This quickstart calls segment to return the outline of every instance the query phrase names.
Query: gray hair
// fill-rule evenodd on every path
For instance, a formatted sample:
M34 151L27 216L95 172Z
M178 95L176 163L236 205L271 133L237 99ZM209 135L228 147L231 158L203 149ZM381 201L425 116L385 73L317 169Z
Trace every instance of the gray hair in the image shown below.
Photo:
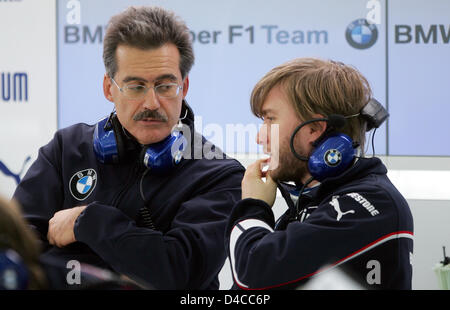
M117 73L118 69L115 55L117 47L121 44L146 50L147 49L158 48L167 43L173 43L177 48L180 54L180 71L183 78L187 76L194 62L194 56L191 38L189 30L184 22L177 17L171 12L159 7L151 7L147 6L135 7L133 6L120 13L112 17L108 25L103 44L104 45L103 56L104 63L107 74L112 78Z

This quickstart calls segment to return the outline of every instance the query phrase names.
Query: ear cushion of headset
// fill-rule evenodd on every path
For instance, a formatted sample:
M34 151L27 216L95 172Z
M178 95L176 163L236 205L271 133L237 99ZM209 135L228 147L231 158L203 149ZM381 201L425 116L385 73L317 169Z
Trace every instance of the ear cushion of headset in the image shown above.
M125 145L123 139L123 129L116 115L114 115L111 121L117 145L117 149L119 161L123 160L126 154L125 149Z
M308 162L308 168L310 173L316 180L321 181L326 178L336 176L342 173L352 163L355 156L355 151L352 139L347 135L340 133L336 133L324 139L317 147L311 155Z

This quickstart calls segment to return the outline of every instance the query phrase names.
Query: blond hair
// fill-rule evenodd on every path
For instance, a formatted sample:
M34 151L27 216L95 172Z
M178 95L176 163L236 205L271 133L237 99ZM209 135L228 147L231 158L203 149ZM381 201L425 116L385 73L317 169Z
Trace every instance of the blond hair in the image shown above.
M357 115L368 102L373 94L369 84L365 77L356 69L342 63L329 60L324 60L313 58L297 58L274 68L265 75L255 86L251 95L251 110L258 117L262 117L262 106L272 88L280 85L284 91L289 101L295 109L302 122L312 118L314 114L320 114L326 117L332 114L340 114L344 116ZM348 135L355 141L359 142L363 151L365 142L366 122L359 117L348 118L347 124L339 131Z

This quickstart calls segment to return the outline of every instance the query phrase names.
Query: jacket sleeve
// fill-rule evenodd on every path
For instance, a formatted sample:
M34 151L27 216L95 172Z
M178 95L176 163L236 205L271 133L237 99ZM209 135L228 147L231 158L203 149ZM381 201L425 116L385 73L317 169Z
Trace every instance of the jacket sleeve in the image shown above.
M60 161L60 148L56 134L54 139L44 146L39 149L38 157L28 170L26 174L17 187L14 193L13 198L21 205L24 216L30 226L44 243L48 245L47 241L48 221L55 213L62 208L63 202L63 192L61 180Z
M359 201L350 195L335 196L322 202L310 216L302 222L296 221L289 224L285 230L274 231L273 212L265 202L259 200L247 199L239 201L234 207L227 226L226 238L227 250L230 260L234 281L241 289L259 289L280 288L298 283L311 277L332 266L336 266L357 255L374 242L396 230L397 217L383 209L383 205L393 204L387 195L380 193L364 193L361 197L366 197L368 201L378 201L372 213Z
M222 267L226 257L224 249L224 233L227 219L232 207L241 196L240 185L243 174L243 168L231 170L217 177L221 182L212 182L210 188L182 203L173 221L170 229L165 233L147 228L139 227L129 218L119 210L110 206L97 203L92 203L81 213L76 222L74 232L77 240L87 244L91 248L117 271L145 284L157 289L206 289L202 285L210 284L217 275Z

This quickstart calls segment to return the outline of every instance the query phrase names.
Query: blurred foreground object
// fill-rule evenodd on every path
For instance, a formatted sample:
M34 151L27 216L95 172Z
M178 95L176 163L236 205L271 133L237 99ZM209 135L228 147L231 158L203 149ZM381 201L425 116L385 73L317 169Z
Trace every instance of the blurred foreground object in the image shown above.
M444 260L437 264L436 265L433 269L438 279L439 288L443 290L449 290L450 288L450 258L446 256L445 247L443 247L443 252Z

